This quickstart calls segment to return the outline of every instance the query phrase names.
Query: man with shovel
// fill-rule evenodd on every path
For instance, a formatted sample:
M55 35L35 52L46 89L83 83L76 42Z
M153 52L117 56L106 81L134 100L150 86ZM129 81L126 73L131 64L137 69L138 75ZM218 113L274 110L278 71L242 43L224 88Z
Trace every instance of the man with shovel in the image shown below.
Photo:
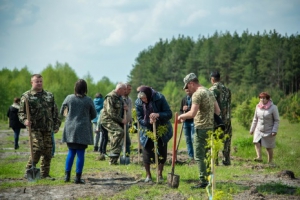
M189 119L194 118L195 131L194 138L194 147L195 153L194 157L198 164L200 175L199 174L200 183L192 187L192 189L199 188L205 188L208 184L206 167L206 163L205 163L207 148L206 149L208 136L207 131L213 131L214 125L214 112L218 115L220 114L220 110L217 102L214 96L211 91L201 85L200 84L197 77L194 73L190 73L183 79L184 85L183 89L187 89L191 92L192 96L192 105L191 110L185 113L178 116L178 120L183 121Z
M32 89L22 94L20 104L20 108L18 114L20 122L27 126L32 139L32 156L30 156L26 167L26 171L25 175L29 180L31 175L33 178L39 178L31 173L36 173L35 166L41 158L41 169L40 174L42 178L54 180L49 174L50 170L50 166L52 155L52 132L57 133L61 124L61 120L59 119L58 110L54 98L53 94L43 89L43 77L39 74L35 74L31 76L31 81ZM26 108L26 101L28 101L28 108ZM29 113L26 113L28 109ZM27 119L30 117L30 120Z
M112 165L117 165L120 154L122 150L124 132L123 125L127 123L127 119L123 118L124 114L124 110L128 110L127 105L124 104L122 95L123 96L124 96L126 91L126 84L122 83L118 83L115 89L105 96L104 104L103 105L103 109L101 117L101 124L108 132L108 134L110 138L110 143L111 147L109 155L110 159L109 164Z

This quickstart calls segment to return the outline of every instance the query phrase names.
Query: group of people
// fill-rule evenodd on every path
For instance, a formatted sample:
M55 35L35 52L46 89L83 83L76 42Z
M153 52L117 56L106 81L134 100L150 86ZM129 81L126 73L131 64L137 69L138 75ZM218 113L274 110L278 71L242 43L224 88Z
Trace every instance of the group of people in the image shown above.
M224 132L227 136L224 142L223 155L223 165L227 166L231 164L230 157L230 149L232 133L231 120L231 91L220 82L220 76L219 72L211 72L211 79L212 87L208 89L201 85L198 80L197 76L193 73L188 74L184 79L184 89L188 95L182 101L181 115L177 118L184 123L188 153L191 158L192 153L194 153L194 159L198 162L200 182L191 188L205 188L208 184L207 176L208 176L206 168L207 168L205 161L207 150L207 144L206 140L208 137L207 131L213 131L215 126L214 115L219 115L225 125ZM260 101L256 108L254 116L250 130L250 134L254 134L253 142L255 145L257 156L253 161L261 162L261 146L266 147L268 158L268 163L272 163L273 155L273 148L275 148L275 137L278 131L279 119L278 109L272 102L270 96L266 91L259 94ZM194 128L194 135L190 132ZM188 101L192 102L190 107ZM194 119L192 123L189 119ZM192 142L191 142L190 138L194 138Z
M52 134L57 132L61 124L60 115L66 117L62 140L69 146L65 164L65 182L69 182L74 159L77 154L75 183L84 184L82 177L86 148L90 145L94 145L94 150L100 152L99 160L104 160L108 155L110 165L117 165L122 149L122 145L126 145L126 156L130 156L130 147L131 143L129 135L128 127L132 119L132 101L129 96L132 86L128 83L118 83L115 89L109 93L103 98L101 94L97 93L94 100L87 96L88 88L85 80L80 79L75 83L74 92L65 98L59 112L55 102L53 94L43 89L43 78L39 73L31 76L31 89L22 94L21 99L16 98L8 113L10 124L15 134L15 149L19 148L18 141L20 129L26 126L30 126L33 139L33 157L30 156L25 169L29 169L38 163L41 157L41 178L53 179L49 174L52 155ZM181 113L176 120L183 122L188 154L190 158L198 163L200 183L192 188L204 188L208 185L205 159L207 150L206 146L207 132L213 131L215 126L214 115L220 116L225 126L224 134L229 134L224 144L222 165L230 165L230 148L232 132L231 121L231 91L220 82L220 76L219 72L212 72L211 77L212 87L208 89L201 85L195 73L190 73L183 79L186 95L182 100L180 109ZM171 122L172 112L164 95L150 87L143 85L137 88L138 95L135 104L138 122L140 126L139 131L146 177L145 182L150 182L152 178L150 166L155 160L155 150L159 156L158 164L159 180L163 181L163 170L167 157L167 146L174 133ZM250 131L254 136L253 140L257 154L255 161L262 162L261 151L262 146L267 148L268 162L272 162L273 152L279 121L279 116L277 108L272 102L269 93L263 92L259 95L260 101L256 108ZM154 125L156 130L162 126L166 127L165 132L153 141L148 133L153 131ZM107 155L106 148L109 137L110 141L110 151ZM26 112L26 100L27 99L30 113ZM124 134L126 134L126 144L123 143ZM94 140L92 132L96 133ZM15 113L14 120L12 120L13 113ZM27 119L29 113L31 120ZM12 121L22 122L16 124Z

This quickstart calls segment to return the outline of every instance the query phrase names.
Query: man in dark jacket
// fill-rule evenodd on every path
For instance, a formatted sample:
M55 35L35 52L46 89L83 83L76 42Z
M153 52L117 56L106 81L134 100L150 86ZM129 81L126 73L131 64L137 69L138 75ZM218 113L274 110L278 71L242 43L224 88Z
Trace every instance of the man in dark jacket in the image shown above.
M189 119L186 119L183 123L184 132L186 140L187 152L189 156L189 158L188 162L194 159L193 139L194 131L194 122L193 118ZM182 99L181 104L180 110L180 114L190 111L192 103L192 97L191 99L192 93L191 95L187 88L185 91L187 95Z

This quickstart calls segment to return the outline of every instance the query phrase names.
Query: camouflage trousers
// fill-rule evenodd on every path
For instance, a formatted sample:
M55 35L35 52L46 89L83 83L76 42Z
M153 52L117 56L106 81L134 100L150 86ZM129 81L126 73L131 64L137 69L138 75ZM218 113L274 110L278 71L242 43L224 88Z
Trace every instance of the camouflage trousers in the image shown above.
M226 138L224 142L224 147L222 152L223 154L223 164L226 165L230 165L230 154L231 144L232 132L232 128L231 123L227 123L229 124L226 124L225 129L225 134Z
M32 166L32 158L33 160L33 164L36 165L39 161L41 157L40 171L41 169L41 176L44 177L48 176L50 171L50 165L52 157L52 133L43 131L32 130L31 132L33 145L33 159L30 154L30 156L27 165L26 164L26 169L30 169Z
M108 132L108 134L110 138L110 145L111 147L109 155L111 157L119 157L120 154L122 150L122 147L124 139L124 130L120 125L116 124L102 124L102 125Z
M194 141L193 145L194 149L194 156L195 160L198 164L199 174L199 178L201 182L206 183L207 181L208 172L207 171L208 165L205 160L207 159L207 156L206 155L209 149L207 147L207 140L208 136L207 132L209 131L213 131L213 129L198 129L196 128L194 132Z

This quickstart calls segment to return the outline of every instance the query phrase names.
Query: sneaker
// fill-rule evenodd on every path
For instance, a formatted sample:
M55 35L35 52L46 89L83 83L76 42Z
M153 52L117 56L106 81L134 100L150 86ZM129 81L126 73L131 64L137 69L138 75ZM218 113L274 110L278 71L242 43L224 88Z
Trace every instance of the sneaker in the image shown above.
M47 175L45 176L41 176L41 179L44 179L54 181L56 179L50 176L51 175Z
M151 182L152 182L152 178L151 177L147 177L144 182L146 183Z
M206 182L201 182L193 186L191 186L191 189L198 189L202 188L203 189L207 187L208 183Z

